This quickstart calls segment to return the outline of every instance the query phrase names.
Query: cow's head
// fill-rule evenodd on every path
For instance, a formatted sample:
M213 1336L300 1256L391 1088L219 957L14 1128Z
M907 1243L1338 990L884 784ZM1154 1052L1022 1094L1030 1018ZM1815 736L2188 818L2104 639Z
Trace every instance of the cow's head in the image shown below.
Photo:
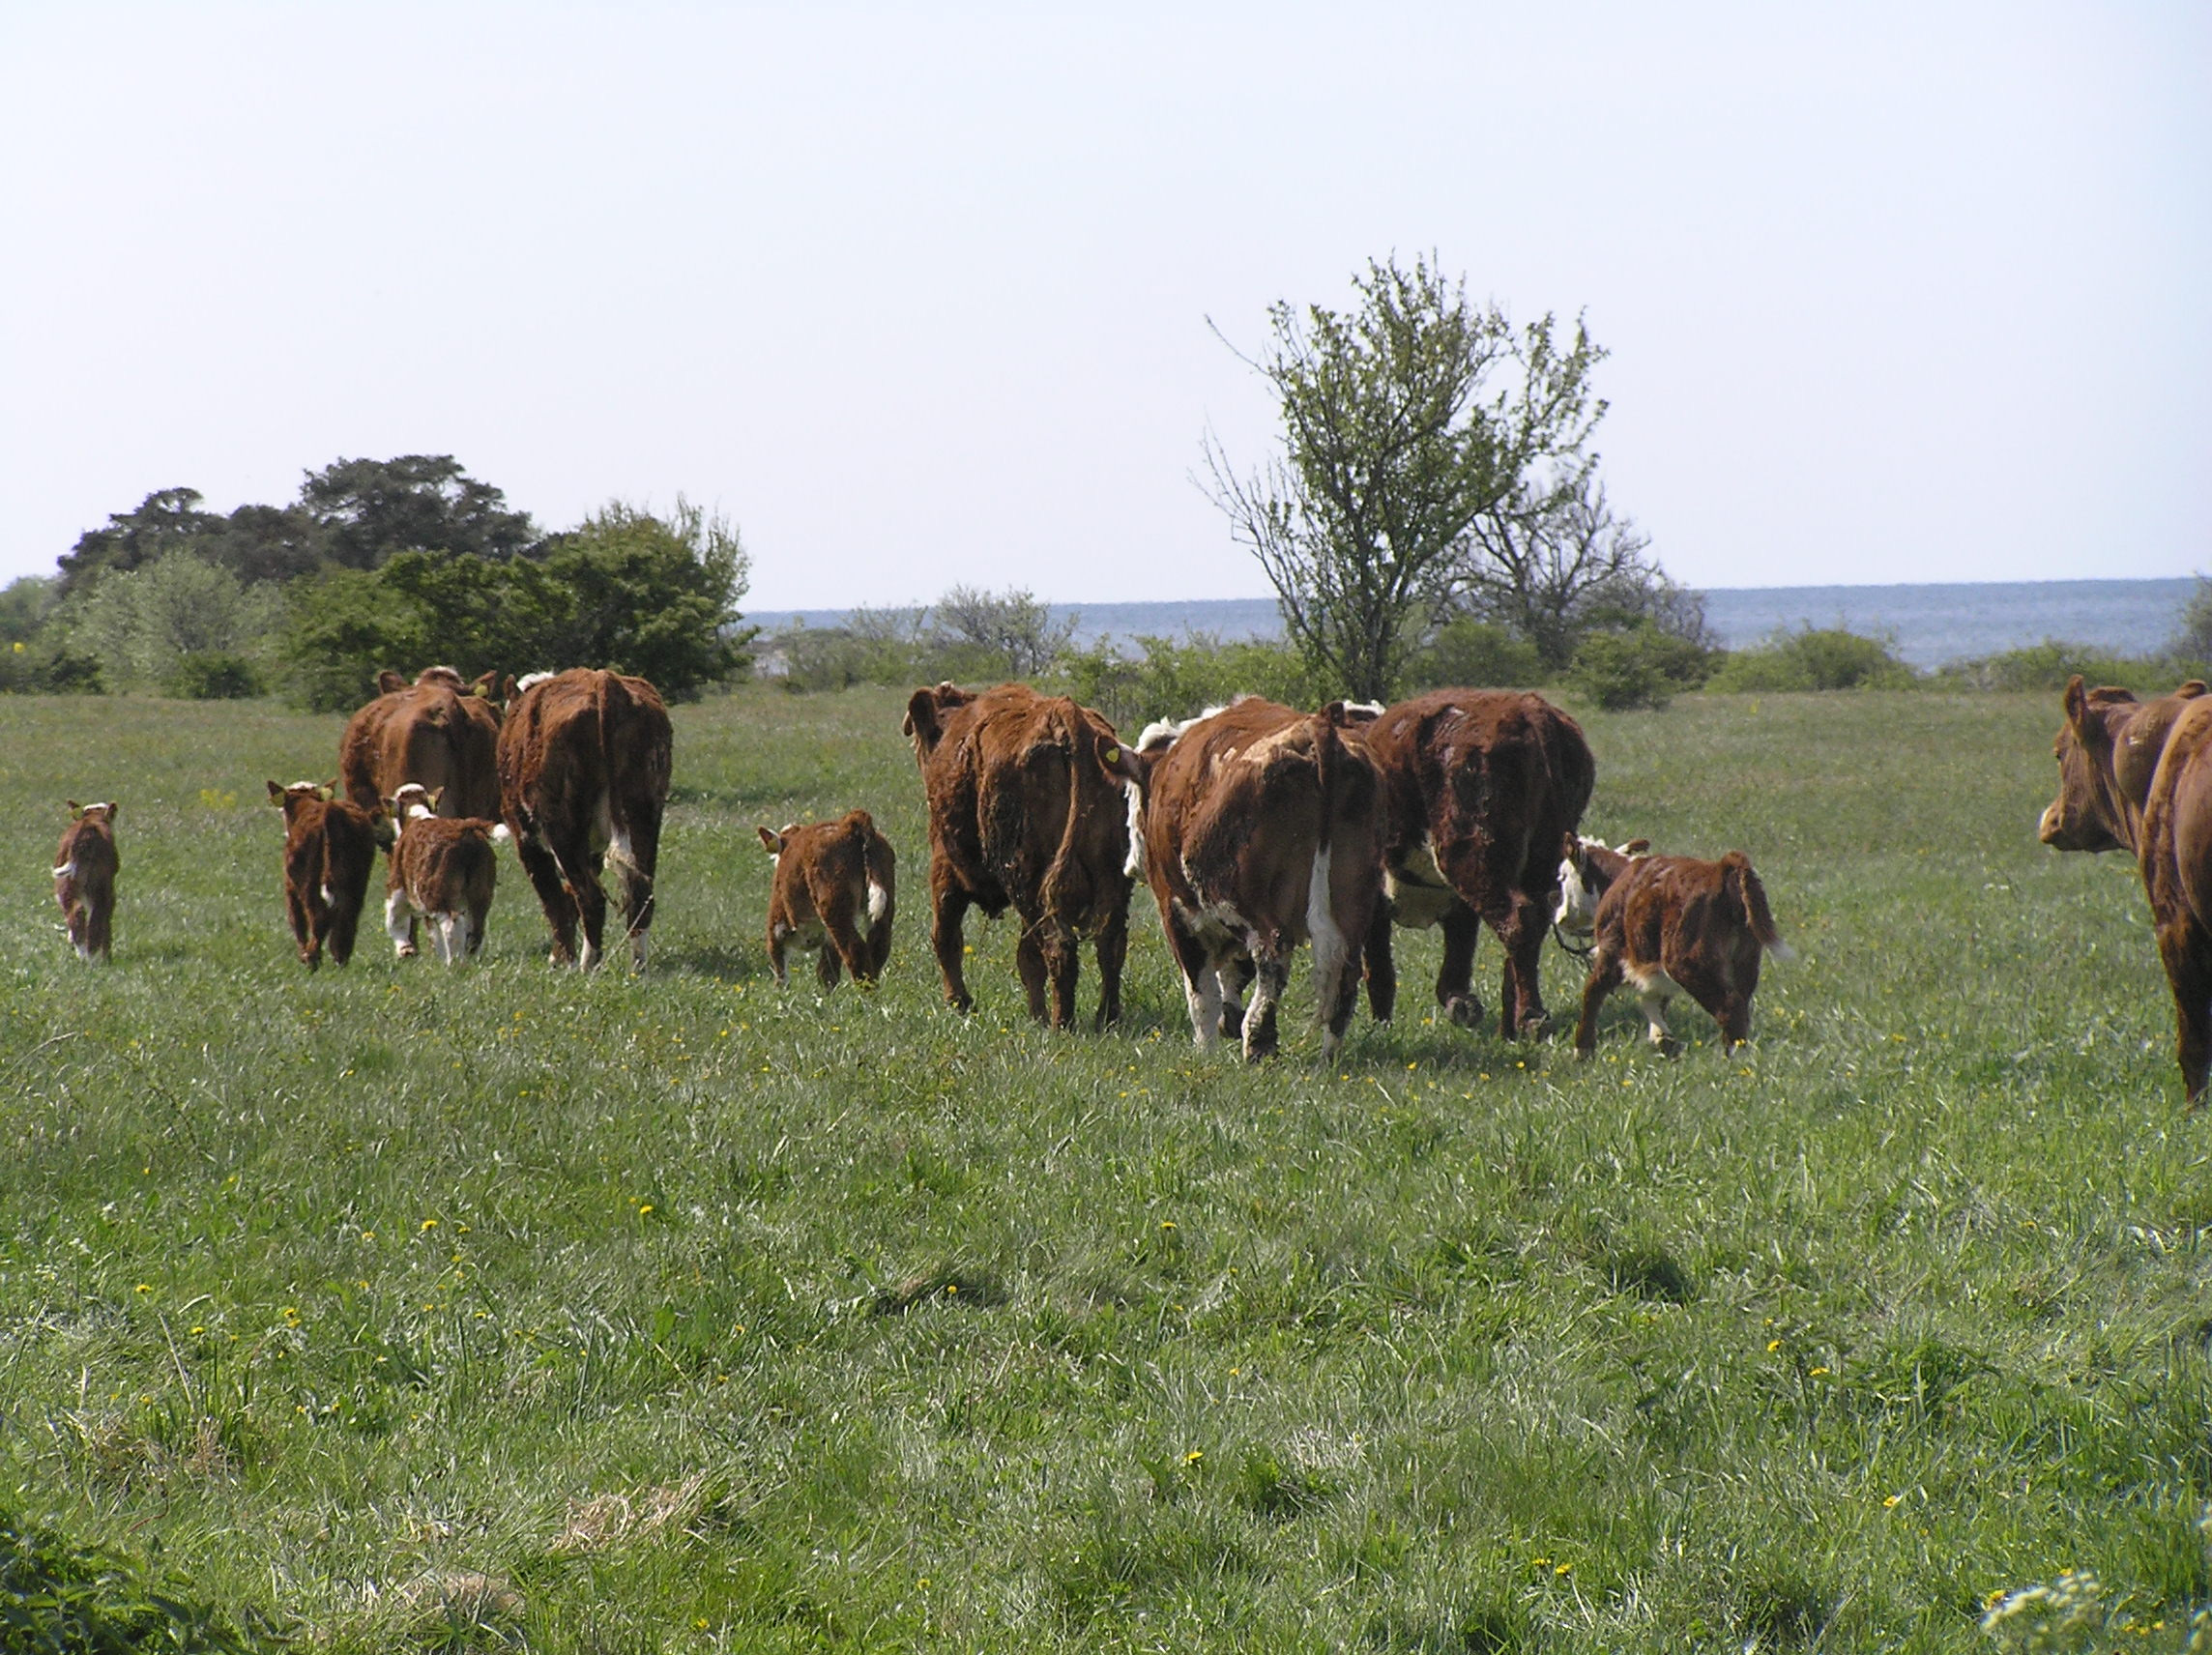
M409 782L400 788L384 802L401 830L407 821L435 815L445 789L430 790L418 783Z
M294 817L302 804L310 801L323 802L335 796L336 783L327 785L304 780L286 786L270 779L267 784L271 803L282 811L288 824Z
M902 726L903 731L913 741L918 763L934 751L943 735L945 717L950 712L975 699L975 692L964 690L946 681L931 688L918 689L911 697Z
M456 668L444 665L434 665L422 669L414 682L420 686L438 686L448 688L459 694L469 687Z
M1592 932L1599 900L1631 862L1649 853L1649 840L1636 837L1615 848L1569 830L1564 836L1558 875L1559 892L1553 922L1561 930L1586 936Z
M111 827L116 819L117 805L111 801L102 801L81 805L73 799L67 802L73 820L105 824Z
M2053 752L2059 770L2059 793L2039 818L2038 835L2041 842L2060 851L2099 852L2131 847L2135 828L2115 773L2116 747L2142 708L2131 691L2112 686L2086 687L2082 676L2074 675L2061 697L2065 719L2054 740Z

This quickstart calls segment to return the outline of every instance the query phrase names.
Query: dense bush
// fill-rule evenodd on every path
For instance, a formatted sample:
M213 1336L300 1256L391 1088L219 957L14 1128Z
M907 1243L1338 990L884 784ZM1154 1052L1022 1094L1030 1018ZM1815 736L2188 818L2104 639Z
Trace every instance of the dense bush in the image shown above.
M191 653L180 657L167 685L169 692L183 699L206 700L249 699L265 693L266 683L255 663L238 654L212 651Z
M1713 672L1715 654L1696 642L1648 624L1617 631L1598 631L1587 634L1579 646L1567 676L1569 682L1590 696L1600 708L1609 711L1665 707L1674 695L1700 688Z
M125 1655L141 1650L169 1650L181 1655L244 1655L275 1646L218 1608L193 1601L183 1582L159 1577L140 1563L107 1551L73 1544L59 1535L0 1512L0 1647L47 1655Z
M18 638L0 653L0 693L102 693L104 686L100 660L88 653L73 651L57 638L44 635L28 643Z
M85 579L57 607L48 625L71 650L97 659L105 687L172 691L188 656L223 655L251 662L270 649L284 608L276 587L247 587L230 571L188 551L175 551L132 569L109 569Z
M1441 627L1427 645L1407 661L1406 693L1411 694L1441 687L1523 687L1543 683L1553 676L1545 670L1539 649L1499 624L1462 618Z
M1910 667L1897 658L1883 641L1837 628L1806 628L1778 634L1760 647L1730 653L1706 685L1715 692L1771 692L1911 687L1918 680Z
M1299 708L1315 707L1343 692L1316 683L1304 658L1288 643L1270 640L1226 641L1198 632L1183 640L1148 635L1134 640L1142 654L1129 655L1113 640L1104 640L1090 649L1063 653L1052 685L1104 713L1123 733L1131 735L1155 718L1186 718L1247 692Z
M2100 648L2047 639L2039 645L1946 665L1931 681L1943 687L2022 692L2061 690L2073 676L2080 675L2092 684L2116 684L2146 694L2160 692L2188 678L2212 678L2212 666L2201 656L2152 655L2138 657L2121 657Z
M671 700L694 697L704 686L738 676L746 661L735 605L746 587L750 564L734 528L681 501L666 518L615 503L570 532L550 538L540 558L500 560L470 554L403 551L373 571L338 569L293 585L284 647L298 695L313 710L337 711L360 705L382 667L411 671L434 660L468 676L588 666L613 667L647 677Z

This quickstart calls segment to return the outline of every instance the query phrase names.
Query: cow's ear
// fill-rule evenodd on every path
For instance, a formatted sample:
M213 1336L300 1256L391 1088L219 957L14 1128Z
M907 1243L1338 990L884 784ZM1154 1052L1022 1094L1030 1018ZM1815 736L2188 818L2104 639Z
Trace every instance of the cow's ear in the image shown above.
M2204 681L2193 679L2179 684L2173 693L2177 699L2194 699L2205 695L2209 687Z
M913 739L918 750L924 753L933 750L942 735L937 689L917 689L910 699L902 727L904 733Z
M475 696L488 699L499 682L497 673L488 671L477 677L470 686L470 693Z
M426 802L433 814L438 811L444 793L448 790L443 786L429 792L426 797Z
M400 674L390 668L379 670L376 680L377 688L380 694L389 694L408 687L408 682Z
M272 804L281 806L284 801L285 789L273 779L267 781L267 787Z
M2079 738L2086 740L2090 739L2094 722L2083 677L2077 673L2069 681L2063 693L2063 706L2068 722Z
M1154 756L1143 754L1121 741L1101 741L1097 748L1098 759L1107 775L1118 783L1124 780L1137 783L1141 787L1147 785Z
M779 856L783 849L782 836L764 826L760 826L755 828L765 849L771 856Z
M76 800L67 800L66 804L73 821L82 817L83 808Z
M1631 839L1619 847L1621 854L1631 857L1646 856L1650 850L1650 842L1647 838L1641 837Z

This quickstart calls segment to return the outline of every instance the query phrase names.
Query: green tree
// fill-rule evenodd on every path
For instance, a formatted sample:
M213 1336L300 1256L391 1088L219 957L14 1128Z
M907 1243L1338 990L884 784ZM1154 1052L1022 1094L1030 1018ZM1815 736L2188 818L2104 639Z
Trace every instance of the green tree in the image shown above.
M1014 679L1029 679L1047 671L1072 639L1078 617L1072 614L1056 620L1049 605L1036 599L1029 590L1010 588L999 595L958 584L946 591L932 608L933 629L940 646L965 647L984 673L1000 673Z
M403 550L444 551L499 560L520 555L537 541L538 534L527 513L508 509L502 490L470 477L453 456L413 454L384 460L341 459L306 477L301 490L301 506L327 537L329 559L345 567L373 569Z
M1591 396L1590 374L1602 355L1580 323L1563 342L1551 316L1517 331L1496 306L1477 306L1423 259L1405 270L1394 260L1374 263L1353 283L1360 304L1348 313L1278 303L1269 309L1270 343L1261 357L1242 359L1265 378L1280 402L1284 450L1256 474L1240 475L1210 435L1206 444L1212 497L1275 587L1289 634L1320 677L1359 697L1389 698L1399 686L1408 655L1443 616L1460 587L1472 525L1525 490L1582 488L1594 463L1585 446L1605 406Z
M107 525L81 535L72 550L58 560L59 591L64 596L102 571L133 571L176 550L186 549L199 536L223 525L221 516L199 509L203 496L195 488L172 487L153 491L132 511L110 514Z
M69 598L55 619L74 648L99 659L107 683L169 689L178 680L180 663L189 656L223 656L249 663L271 648L282 611L282 603L270 589L247 589L232 573L189 551L176 551L137 569L108 571Z
M1598 625L1634 624L1649 606L1645 590L1666 579L1647 556L1649 540L1631 521L1614 515L1601 485L1586 474L1563 488L1540 479L1525 479L1496 508L1473 518L1459 579L1459 602L1470 615L1501 624L1535 650L1545 669L1557 671L1570 662L1584 634Z

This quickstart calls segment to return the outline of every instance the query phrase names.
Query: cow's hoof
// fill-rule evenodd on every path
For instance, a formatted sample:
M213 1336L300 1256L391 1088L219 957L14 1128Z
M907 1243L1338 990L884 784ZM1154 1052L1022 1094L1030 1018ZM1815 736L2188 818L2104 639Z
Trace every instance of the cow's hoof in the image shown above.
M1446 1010L1450 1022L1463 1029L1474 1029L1478 1027L1484 1014L1484 1007L1478 999L1471 995L1456 996L1447 1003Z
M1552 1031L1553 1026L1551 1018L1541 1011L1524 1016L1515 1031L1515 1038L1533 1042L1545 1038Z
M1674 1037L1670 1036L1653 1042L1654 1050L1662 1057L1671 1059L1678 1056L1682 1048L1680 1041Z
M415 944L399 944L395 950L397 958L402 959L418 958L419 950Z

